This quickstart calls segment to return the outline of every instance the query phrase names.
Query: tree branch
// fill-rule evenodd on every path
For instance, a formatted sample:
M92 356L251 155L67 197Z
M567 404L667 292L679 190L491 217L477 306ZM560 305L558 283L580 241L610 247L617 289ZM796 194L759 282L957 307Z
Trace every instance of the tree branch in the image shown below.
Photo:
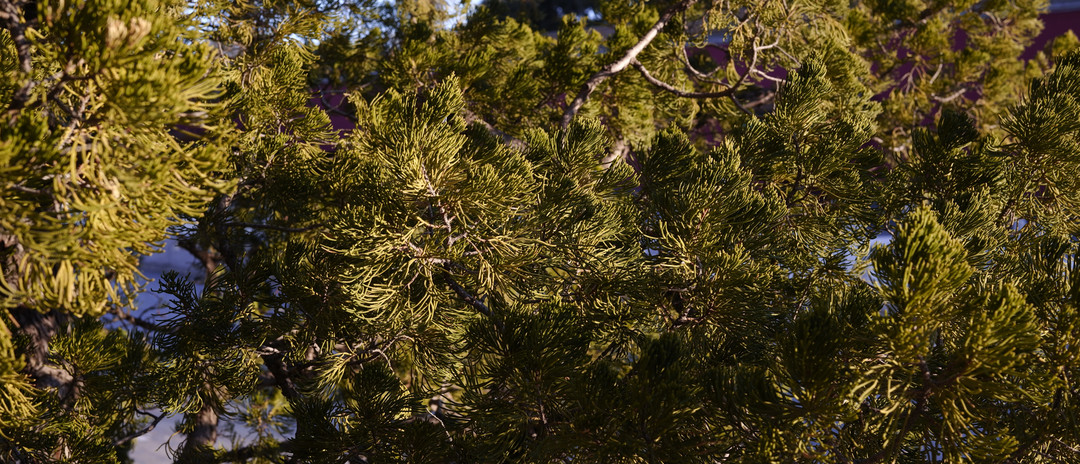
M48 191L40 189L36 189L29 187L24 186L20 184L11 184L7 187L12 190L37 196L46 197L50 197L51 195Z
M129 442L154 430L159 423L166 417L166 414L163 412L158 415L154 415L143 411L137 411L141 414L148 415L155 418L152 422L145 427L133 433L114 441L113 446L121 446Z
M477 123L486 129L488 133L499 138L506 144L513 148L522 149L525 147L525 143L521 140L516 138L512 135L497 128L493 125L485 120L480 116L465 108L464 112L464 116L467 123Z
M952 101L966 94L967 89L962 88L947 96L942 97L935 95L931 97L931 100L941 103L947 103Z
M54 388L61 399L66 399L71 392L75 380L69 372L49 360L49 345L51 341L69 323L66 315L56 310L45 313L41 313L31 308L24 306L19 306L11 309L11 315L17 324L18 332L27 337L28 344L25 355L26 359L25 371L34 381L35 386L40 389Z
M222 225L229 227L237 227L257 229L294 233L309 231L321 226L315 225L299 228L290 227L267 224L244 222L227 222Z
M1060 439L1056 437L1051 437L1052 440L1073 453L1080 454L1080 448L1075 447L1071 446Z
M772 100L775 96L775 91L765 89L765 91L755 99L748 102L740 102L734 94L729 97L739 110L748 115L754 114L750 110L766 103Z
M118 318L117 319L130 323L135 326L148 331L155 332L170 332L170 331L159 325L153 322L137 317L122 309L118 308L109 312Z
M271 354L265 354L261 356L264 362L278 387L280 388L284 396L290 401L299 399L300 395L297 390L295 385L284 366L282 353L273 353Z
M505 327L503 323L500 319L496 318L492 311L479 299L473 296L452 277L449 272L443 272L442 274L447 283L450 287L460 298L473 307L479 312L493 321L493 322L500 331L505 331Z
M686 50L685 46L680 45L677 47L677 54L685 68L688 75L696 80L708 83L720 85L726 85L725 83L712 78L712 75L723 68L719 66L715 69L707 73L704 73L695 68L690 62Z
M752 48L751 59L744 73L743 72L733 84L725 84L708 78L708 82L724 85L728 88L719 92L685 92L652 76L644 66L636 58L632 59L630 64L641 73L647 81L660 88L681 97L688 98L708 98L733 97L735 92L750 74L761 71L756 70L760 52L778 46L779 40L767 45L758 45L755 37ZM688 69L700 79L704 79L708 76L703 75L691 66L685 56L685 51L683 51L684 63ZM745 112L749 112L738 101L733 99L737 106Z
M661 81L650 74L643 64L635 59L630 63L646 80L655 86L680 97L691 98L717 98L730 96L734 91L733 86L719 92L687 92L679 89L665 82Z
M663 12L658 20L642 37L638 42L634 45L618 60L605 66L587 80L583 85L577 96L572 101L564 113L561 122L561 127L565 130L600 83L622 71L633 62L636 58L651 42L675 15L685 10L698 0L683 0L673 5Z

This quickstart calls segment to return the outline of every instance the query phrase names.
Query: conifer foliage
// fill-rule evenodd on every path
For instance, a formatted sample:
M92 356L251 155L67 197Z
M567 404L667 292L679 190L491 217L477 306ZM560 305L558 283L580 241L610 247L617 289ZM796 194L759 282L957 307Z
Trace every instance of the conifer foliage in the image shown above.
M1017 58L1038 28L1037 6L1001 1L757 1L549 2L590 7L589 19L565 15L553 31L551 14L515 15L506 1L461 8L448 2L0 1L0 249L4 319L0 326L0 460L7 462L127 462L131 445L170 417L178 421L167 455L178 462L609 462L693 463L1080 462L1080 271L1076 270L1080 231L1080 57L1075 36L1063 36L1028 63ZM141 286L137 264L171 239L200 260L203 277L172 272ZM156 315L135 310L137 297L154 291L168 302Z

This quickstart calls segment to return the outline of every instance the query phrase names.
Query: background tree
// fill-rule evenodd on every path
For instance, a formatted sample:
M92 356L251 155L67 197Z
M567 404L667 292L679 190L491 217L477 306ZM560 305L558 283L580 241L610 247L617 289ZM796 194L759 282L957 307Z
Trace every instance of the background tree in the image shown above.
M603 36L585 28L584 22L568 17L566 24L525 26L500 2L484 3L470 21L456 31L442 31L436 24L410 29L381 53L374 64L340 76L339 85L350 88L364 83L372 96L385 89L429 85L453 74L461 78L473 116L515 137L538 124L565 123L571 112L600 118L615 142L613 155L623 156L635 145L647 145L658 131L672 125L693 131L705 139L732 127L741 112L770 111L777 85L812 50L828 63L829 73L842 79L852 92L859 90L858 81L883 104L875 140L891 154L902 156L910 149L910 127L931 123L945 104L969 111L984 132L994 128L1003 108L1018 98L1025 80L1037 71L1026 69L1019 55L1041 27L1036 15L1046 5L1033 2L864 2L846 3L781 1L715 2L680 1L676 2L602 2L591 9L610 32ZM597 95L573 104L587 78L609 62L619 67L589 86ZM546 18L558 11L559 5L536 4ZM656 26L659 34L646 40L648 30ZM339 64L338 54L328 54L328 61ZM587 11L565 5L581 17ZM326 66L353 67L352 63Z
M2 229L36 249L9 246L5 294L14 339L0 338L5 393L0 448L8 461L106 462L167 414L182 415L177 461L676 462L1077 461L1075 243L1079 118L1080 54L1065 55L1068 39L1026 69L1015 57L1036 28L1035 9L1002 2L880 3L681 1L600 4L594 10L615 31L606 37L567 17L553 38L487 4L457 23L457 10L430 1L388 4L207 2L181 8L162 6L5 4L6 54L29 57L30 69L9 67L8 103L27 96L6 127L11 193L51 185L52 201L13 209ZM172 299L164 318L145 319L123 307L135 269L100 260L121 255L130 264L171 226L173 234L208 270L204 288L177 274L166 275L158 289ZM348 103L328 110L351 116L356 129L337 134L310 94L350 91ZM85 47L64 56L58 17L104 27L104 48L81 34L62 36ZM57 112L69 97L95 102L78 124ZM60 80L80 61L102 60L100 77ZM85 166L122 171L122 187L83 174ZM248 424L255 437L225 446L230 424ZM126 100L107 91L121 77L141 98ZM57 333L36 339L29 317L48 321ZM163 193L124 212L123 195L150 194ZM93 214L115 210L117 219L95 230ZM689 54L686 45L719 39L720 46ZM38 277L17 260L50 263ZM64 133L92 148L65 151ZM55 374L50 385L35 371L34 360ZM871 251L871 241L884 233L893 241ZM14 168L42 160L34 175ZM123 37L127 52L109 55Z

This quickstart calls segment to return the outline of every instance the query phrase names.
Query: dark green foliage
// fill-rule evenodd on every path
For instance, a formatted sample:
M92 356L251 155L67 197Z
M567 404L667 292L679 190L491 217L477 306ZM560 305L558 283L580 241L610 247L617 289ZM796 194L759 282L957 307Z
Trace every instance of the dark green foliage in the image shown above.
M1013 2L683 2L576 2L574 8L593 7L612 32L604 36L572 16L557 21L491 1L467 17L442 2L201 2L189 5L95 2L47 5L0 1L1 158L0 242L5 282L0 294L10 317L0 326L0 461L123 462L133 440L170 415L179 419L171 456L180 462L703 462L1078 462L1080 335L1077 209L1080 205L1080 56L1066 36L1028 66L1015 59L1038 25L1034 8ZM166 273L153 287L170 302L155 315L131 311L137 261L168 233L205 266L205 278ZM348 91L348 102L331 109L312 104L313 92L325 103L337 91ZM713 55L687 53L686 44L722 43ZM330 117L348 116L357 127L336 133Z

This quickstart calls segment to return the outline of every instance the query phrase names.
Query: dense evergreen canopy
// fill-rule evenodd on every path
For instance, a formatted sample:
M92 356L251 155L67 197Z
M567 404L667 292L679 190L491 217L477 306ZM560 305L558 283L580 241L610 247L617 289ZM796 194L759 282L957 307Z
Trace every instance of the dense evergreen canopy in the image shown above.
M0 460L7 462L125 462L132 442L170 416L181 417L170 455L179 462L471 462L828 463L949 462L1080 463L1080 43L1069 33L1027 61L1019 58L1040 28L1038 3L991 0L628 0L455 3L448 1L0 0L0 304ZM142 285L137 263L173 239L201 261L207 277L171 274ZM158 317L136 310L135 299L152 291L170 301Z

